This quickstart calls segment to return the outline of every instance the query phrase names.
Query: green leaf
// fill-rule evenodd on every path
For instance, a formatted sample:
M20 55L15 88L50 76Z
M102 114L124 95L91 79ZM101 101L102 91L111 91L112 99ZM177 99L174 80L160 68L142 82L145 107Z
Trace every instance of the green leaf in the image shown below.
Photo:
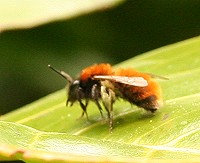
M64 19L67 19L84 14L94 11L106 9L110 7L112 7L118 4L124 0L68 0L58 0L54 1L44 0L38 0L26 1L28 0L13 1L1 0L0 3L0 20L1 24L0 27L0 31L3 30L21 28L28 28L43 24L52 21Z
M147 161L151 162L160 161L174 162L178 160L181 162L194 162L200 159L200 115L199 111L200 107L200 89L199 85L200 81L200 59L199 55L200 49L200 37L196 37L185 41L154 50L119 64L115 67L133 67L141 71L151 73L169 78L169 80L164 80L158 79L163 91L163 97L166 104L154 115L150 114L122 100L117 101L114 105L114 128L112 133L108 133L108 126L106 118L102 119L96 106L92 102L89 104L88 111L90 121L87 121L85 117L77 120L81 114L81 110L78 104L71 107L65 107L65 90L62 90L41 99L33 103L8 114L0 117L0 158L5 159L20 159L25 161L46 162L44 161L56 162L54 161L66 162L70 161L75 162L82 162L84 159L87 162L136 162Z

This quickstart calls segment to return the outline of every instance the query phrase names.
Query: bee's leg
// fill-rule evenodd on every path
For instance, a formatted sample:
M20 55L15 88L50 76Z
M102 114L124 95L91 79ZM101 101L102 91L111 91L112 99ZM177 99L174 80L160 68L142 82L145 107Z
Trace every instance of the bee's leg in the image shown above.
M103 110L101 106L98 101L99 100L95 100L95 102L98 108L102 118L104 118L102 111Z
M79 100L79 103L83 111L81 117L80 117L81 119L84 115L85 113L86 115L86 117L89 122L88 113L87 115L87 110L88 100L86 100L85 106L81 100Z
M113 104L115 100L115 95L113 91L111 90L113 89L107 88L103 85L101 87L101 94L103 105L104 105L108 115L109 123L109 131L112 132L113 124Z
M95 102L98 108L102 118L103 118L102 108L101 105L100 105L98 100L100 96L100 93L97 87L97 84L96 84L94 85L93 85L91 94L92 96L92 98Z

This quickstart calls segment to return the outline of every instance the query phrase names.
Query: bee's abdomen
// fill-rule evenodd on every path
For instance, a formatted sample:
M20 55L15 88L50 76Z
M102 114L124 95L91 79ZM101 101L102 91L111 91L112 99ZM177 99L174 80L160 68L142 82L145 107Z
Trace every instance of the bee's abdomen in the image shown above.
M143 108L148 111L154 112L161 107L160 106L160 105L158 100L156 96L155 95L151 95L143 99L137 101L136 99L133 103L135 103L135 105L136 105Z

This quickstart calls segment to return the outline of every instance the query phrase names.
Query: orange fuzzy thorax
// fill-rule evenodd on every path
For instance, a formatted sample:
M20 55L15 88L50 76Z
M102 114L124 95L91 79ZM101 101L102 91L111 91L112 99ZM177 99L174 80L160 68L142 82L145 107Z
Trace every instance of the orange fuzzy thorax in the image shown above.
M110 64L95 64L95 65L88 67L83 70L82 71L80 75L80 79L83 81L87 81L88 79L93 77L95 75L112 75L113 71L112 72L112 68Z

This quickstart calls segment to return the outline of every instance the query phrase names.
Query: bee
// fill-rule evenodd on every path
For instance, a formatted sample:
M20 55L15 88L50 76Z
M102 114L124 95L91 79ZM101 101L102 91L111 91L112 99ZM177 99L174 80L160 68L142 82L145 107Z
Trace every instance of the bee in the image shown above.
M158 83L153 79L154 75L139 72L131 68L127 68L114 70L110 64L104 63L99 64L95 64L82 70L78 79L74 79L69 75L63 71L60 71L54 68L50 65L47 66L63 77L68 81L67 88L68 100L67 98L66 105L72 106L75 102L79 102L82 112L82 118L85 114L88 120L87 107L90 100L94 102L97 106L102 117L103 117L102 109L103 111L102 104L105 109L107 113L109 124L109 129L111 133L113 126L113 105L117 98L121 98L135 105L153 113L160 108L163 104L161 93L161 89Z

